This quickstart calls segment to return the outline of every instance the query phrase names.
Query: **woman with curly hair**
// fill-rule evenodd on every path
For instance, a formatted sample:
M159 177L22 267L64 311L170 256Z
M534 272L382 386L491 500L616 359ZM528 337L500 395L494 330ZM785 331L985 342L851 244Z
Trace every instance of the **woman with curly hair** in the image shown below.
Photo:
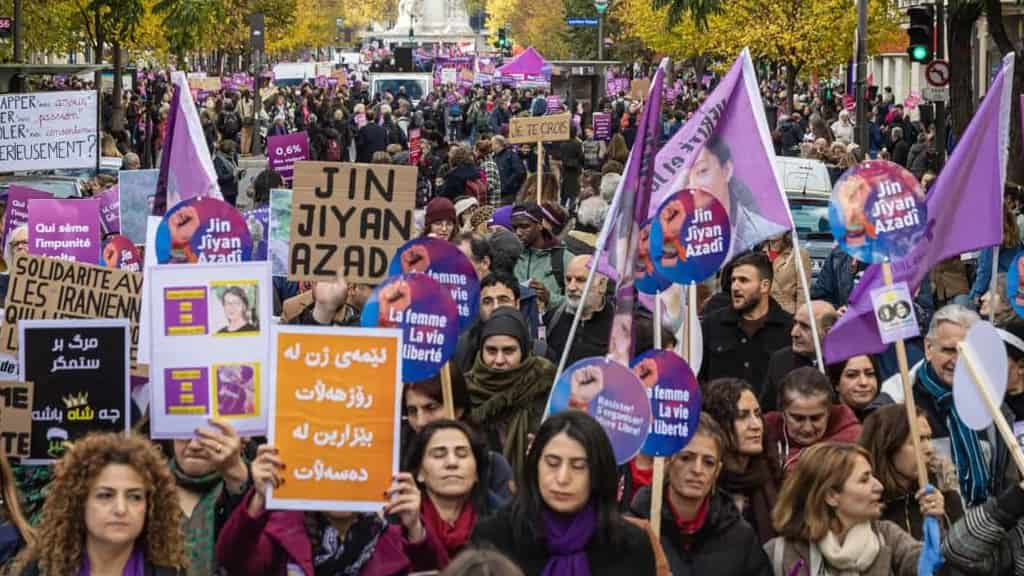
M142 436L105 433L89 435L75 443L56 464L54 476L37 531L37 538L16 558L13 572L26 576L52 576L118 574L137 576L166 576L182 574L186 561L184 544L180 529L181 515L173 477L159 449Z
M0 457L0 566L7 565L23 546L35 543L35 535L21 508L16 478L6 457Z

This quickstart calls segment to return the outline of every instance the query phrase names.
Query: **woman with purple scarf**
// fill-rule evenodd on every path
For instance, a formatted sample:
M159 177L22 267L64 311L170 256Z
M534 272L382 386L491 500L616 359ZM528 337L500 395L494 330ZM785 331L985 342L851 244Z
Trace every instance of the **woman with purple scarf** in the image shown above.
M175 486L175 480L160 449L143 436L110 433L93 433L75 442L57 463L35 538L17 557L7 573L29 576L86 576L102 574L118 574L124 576L181 576L188 561L181 526L181 512Z
M625 521L618 511L616 500L618 486L614 454L611 445L600 424L584 412L568 411L551 416L542 424L528 453L518 482L519 490L511 505L495 516L478 522L471 538L476 545L492 547L515 561L525 574L548 576L593 576L631 574L654 574L656 570L655 552L648 534L642 529Z

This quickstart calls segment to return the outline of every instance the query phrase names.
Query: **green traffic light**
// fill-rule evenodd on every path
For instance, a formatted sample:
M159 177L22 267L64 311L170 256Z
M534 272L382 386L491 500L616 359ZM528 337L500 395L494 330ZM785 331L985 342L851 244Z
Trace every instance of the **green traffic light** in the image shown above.
M911 47L911 57L913 61L919 62L923 62L927 60L931 51L926 46L920 45Z

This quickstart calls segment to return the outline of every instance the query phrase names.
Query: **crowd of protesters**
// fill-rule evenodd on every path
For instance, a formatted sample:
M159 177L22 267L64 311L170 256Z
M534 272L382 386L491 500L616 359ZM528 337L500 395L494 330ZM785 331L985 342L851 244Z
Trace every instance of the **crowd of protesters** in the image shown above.
M213 420L189 441L150 443L143 420L130 437L95 434L75 443L50 470L0 463L0 493L5 524L0 531L0 555L13 574L143 574L394 575L438 571L444 574L547 575L916 575L926 517L940 520L945 574L1024 574L1024 486L999 436L976 433L964 425L951 400L957 344L992 303L1011 364L1003 410L1012 422L1024 419L1024 324L1006 312L1007 298L988 294L991 275L1003 275L1022 243L1015 197L1006 203L1003 249L996 265L982 253L977 272L958 258L932 273L915 298L923 336L909 342L919 442L912 438L891 352L819 366L814 346L844 312L865 265L836 249L816 278L799 279L794 261L808 256L785 235L737 257L700 291L703 410L691 442L667 459L659 535L650 528L654 462L643 455L619 467L604 429L584 412L570 411L543 418L557 365L567 348L569 361L606 354L615 303L611 279L599 272L589 294L583 291L596 244L637 132L641 103L616 93L590 107L569 97L558 100L575 118L570 140L550 145L542 181L532 147L510 145L506 137L512 117L547 114L549 90L475 86L467 90L439 87L416 102L404 92L370 95L362 86L320 87L305 83L254 94L247 90L202 94L196 104L225 198L263 205L281 177L261 172L251 190L238 190L238 156L262 154L267 136L305 131L314 160L414 164L418 170L416 204L422 212L421 234L452 242L469 258L481 281L479 317L461 336L450 367L455 419L444 418L441 378L404 383L402 470L394 479L382 513L269 510L263 489L284 483L290 455L259 439L239 438L229 421ZM868 151L853 145L854 125L841 103L803 87L794 112L786 112L773 127L777 153L820 159L842 170L869 157L891 158L923 180L934 174L931 127L912 122L887 90L879 95L870 119ZM104 154L123 156L123 169L156 165L166 129L170 92L159 73L125 95L125 126L108 128ZM355 326L372 287L338 280L309 286L275 281L275 311L284 323ZM662 136L669 138L697 109L710 87L690 80L665 109ZM664 347L675 346L675 337L638 304L635 312L636 356L654 347L656 330ZM599 139L589 119L595 110L610 113L610 134ZM926 461L930 486L918 485L917 459ZM24 250L23 236L11 234L5 254ZM799 286L810 280L810 303ZM762 86L772 107L775 90Z

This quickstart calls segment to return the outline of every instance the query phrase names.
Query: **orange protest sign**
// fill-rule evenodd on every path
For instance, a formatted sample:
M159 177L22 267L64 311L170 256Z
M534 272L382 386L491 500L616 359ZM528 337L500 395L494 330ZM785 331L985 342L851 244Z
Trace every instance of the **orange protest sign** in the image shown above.
M399 469L401 365L401 331L397 329L274 326L273 397L269 418L269 440L278 450L287 467L284 485L268 492L267 509L359 511L376 512L386 503L384 494Z

